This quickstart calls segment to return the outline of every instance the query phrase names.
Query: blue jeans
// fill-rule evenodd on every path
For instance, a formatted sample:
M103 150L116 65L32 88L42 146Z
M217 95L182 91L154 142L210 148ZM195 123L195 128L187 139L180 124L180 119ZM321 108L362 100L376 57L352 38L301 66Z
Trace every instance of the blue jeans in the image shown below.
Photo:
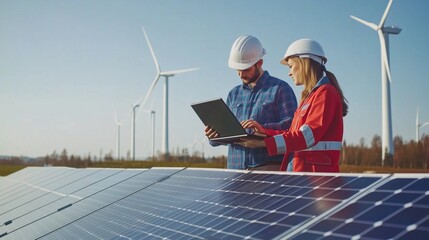
M292 153L291 153L288 158L288 164L286 170L286 171L291 172L293 172L293 158L294 154Z

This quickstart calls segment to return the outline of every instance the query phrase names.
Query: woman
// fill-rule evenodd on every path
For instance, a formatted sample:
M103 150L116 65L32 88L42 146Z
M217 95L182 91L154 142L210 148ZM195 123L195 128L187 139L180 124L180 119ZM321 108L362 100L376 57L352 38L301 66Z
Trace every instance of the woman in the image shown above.
M301 39L294 42L289 46L281 63L288 66L290 70L289 75L297 86L304 85L299 106L294 115L291 127L287 130L275 130L263 128L258 122L251 120L243 121L242 125L246 128L253 128L256 132L263 133L269 136L262 141L252 141L242 142L245 147L266 147L269 155L285 154L280 169L285 172L291 155L293 166L293 171L304 172L339 172L339 161L343 135L343 117L348 113L348 105L336 78L332 73L326 70L325 65L327 59L320 44L313 40L307 39Z

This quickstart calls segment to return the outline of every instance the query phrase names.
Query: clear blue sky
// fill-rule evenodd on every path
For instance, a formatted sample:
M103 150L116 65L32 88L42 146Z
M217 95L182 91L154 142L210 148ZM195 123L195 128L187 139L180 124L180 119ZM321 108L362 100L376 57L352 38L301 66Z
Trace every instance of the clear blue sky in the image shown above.
M272 75L287 81L299 97L302 88L294 86L287 74L289 69L278 63L289 44L299 38L313 38L321 43L328 58L327 68L336 75L350 104L350 113L345 119L345 140L349 143L358 143L362 137L368 145L375 134L381 135L381 96L380 49L378 37L375 31L351 19L350 14L378 24L387 4L388 0L279 0L275 1L243 0L232 1L226 0L209 1L191 0L142 1L82 0L73 1L57 0L0 0L0 155L40 157L66 148L69 154L85 155L89 153L96 155L112 152L115 157L116 139L115 110L122 122L121 151L123 156L130 149L131 129L130 105L145 95L157 72L141 29L145 27L162 69L166 70L199 67L199 71L178 75L170 79L170 150L188 147L192 153L192 144L204 140L203 126L191 108L190 103L220 97L226 98L229 89L241 83L235 71L228 68L227 63L230 48L234 40L241 34L250 34L259 38L267 51L263 67ZM391 87L393 127L393 136L400 135L408 142L415 138L416 108L420 105L420 122L429 121L429 80L427 76L429 52L429 14L429 0L395 0L385 24L403 28L401 34L390 37L390 61L393 80ZM136 157L147 157L151 151L151 127L149 114L142 112L138 116L136 126ZM156 113L156 151L161 149L162 82L158 83L146 108L152 106ZM206 156L226 154L226 147L213 148L205 142L203 146ZM421 134L429 134L429 126L421 129ZM202 144L197 144L194 149L201 151Z

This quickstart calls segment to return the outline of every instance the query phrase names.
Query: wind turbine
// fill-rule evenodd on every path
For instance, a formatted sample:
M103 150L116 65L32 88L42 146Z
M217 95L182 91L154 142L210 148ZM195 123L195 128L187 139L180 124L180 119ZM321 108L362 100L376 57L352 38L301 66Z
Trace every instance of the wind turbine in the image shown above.
M195 147L199 144L201 144L201 158L204 159L204 142L207 141L207 137L205 136L201 139L203 140L199 140L195 139L193 143L188 145L187 148L192 147L192 156L196 156L195 152L196 154Z
M429 125L429 121L424 123L419 123L419 107L417 108L416 123L416 143L420 142L419 141L419 128L422 127Z
M164 77L164 81L163 100L164 104L163 109L163 125L162 148L162 152L168 159L169 151L169 141L168 136L169 138L168 119L169 119L168 112L169 112L168 107L169 106L168 101L169 93L168 95L169 85L169 78L177 74L198 70L200 68L193 68L177 70L169 71L162 71L157 60L150 42L146 32L144 28L142 28L143 32L151 53L153 59L156 66L157 73L155 78L150 87L141 105L143 108L154 87L158 81L161 76Z
M207 141L207 137L204 136L201 142L202 152L201 156L202 158L203 160L204 158L204 143Z
M384 26L385 21L393 1L394 0L390 0L387 6L379 24L378 25L363 20L352 15L351 18L369 27L378 32L381 48L381 68L382 90L382 166L384 166L385 156L386 151L392 157L394 153L394 150L392 132L391 105L390 90L391 76L389 64L389 34L398 34L402 31L400 28L392 26Z
M116 112L114 112L114 115L115 123L117 127L117 131L116 138L117 136L116 142L116 146L117 160L120 160L120 132L121 122L118 120Z

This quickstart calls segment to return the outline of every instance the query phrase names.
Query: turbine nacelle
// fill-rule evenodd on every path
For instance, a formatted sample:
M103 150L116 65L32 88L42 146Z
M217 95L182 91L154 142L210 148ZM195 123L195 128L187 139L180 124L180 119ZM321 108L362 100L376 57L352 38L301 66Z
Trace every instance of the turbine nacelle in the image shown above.
M169 77L173 76L177 74L193 71L199 70L199 68L188 68L190 69L185 69L169 71L164 71L159 73L159 75L167 77Z
M118 113L114 112L114 118L116 125L120 126L121 125L121 121L118 120L117 114Z
M420 123L419 118L419 107L417 107L416 122L416 141L418 144L419 140L419 128L426 126L429 126L429 121L424 123Z
M416 122L416 126L419 127L421 127L429 125L429 122L421 123L420 124L419 117L419 108L417 108Z
M382 30L384 33L393 34L399 34L402 30L401 28L394 26L386 26L382 28Z

